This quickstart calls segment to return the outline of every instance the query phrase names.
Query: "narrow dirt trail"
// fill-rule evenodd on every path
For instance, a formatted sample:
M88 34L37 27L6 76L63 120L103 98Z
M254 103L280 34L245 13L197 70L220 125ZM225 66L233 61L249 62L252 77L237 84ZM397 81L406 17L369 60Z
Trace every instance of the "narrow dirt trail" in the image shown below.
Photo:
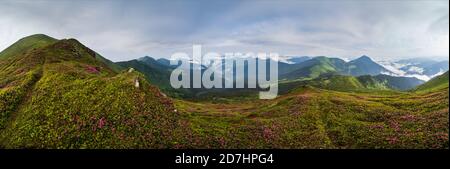
M17 104L18 106L13 109L13 110L7 119L6 124L5 122L4 128L0 129L0 148L4 147L4 142L7 137L5 134L5 130L6 131L10 128L11 128L14 123L19 115L21 110L26 106L28 102L30 102L31 98L33 94L33 91L36 85L40 80L42 78L43 74L44 73L43 68L45 62L45 58L42 62L42 65L37 65L39 66L34 69L30 70L30 72L36 71L32 74L33 78L32 81L27 86L24 90L25 90L25 92L22 96L20 100Z
M37 78L38 79L34 81L31 86L26 89L26 93L25 94L19 103L19 105L15 110L10 116L8 120L8 122L5 128L6 128L10 127L15 120L18 115L20 110L22 110L25 105L27 105L24 103L28 103L30 100L33 93L33 88L34 90L35 86L39 80L40 80L42 76L42 72L39 72Z

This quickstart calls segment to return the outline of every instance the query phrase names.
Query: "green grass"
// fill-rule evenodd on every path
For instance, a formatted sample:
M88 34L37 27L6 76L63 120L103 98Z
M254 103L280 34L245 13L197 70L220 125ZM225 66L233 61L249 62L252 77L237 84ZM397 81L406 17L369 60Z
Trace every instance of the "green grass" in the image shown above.
M173 111L170 101L160 98L155 94L159 91L145 83L142 76L134 73L125 73L109 78L102 78L92 77L88 75L74 76L75 74L62 74L51 71L61 69L59 66L70 67L74 65L52 65L37 83L30 98L23 104L12 124L2 133L2 143L6 148L23 147L48 148L148 148L171 147L172 132L176 125L176 115ZM136 77L142 81L140 89L133 86Z
M9 148L170 148L176 146L176 141L179 126L178 115L174 110L171 100L163 96L158 89L146 82L144 76L137 72L123 72L118 74L104 62L98 60L95 53L75 40L70 39L59 41L23 54L1 60L1 73L5 76L1 76L2 87L0 91L0 108L1 112L0 147ZM135 87L136 78L139 82L139 87Z
M42 73L40 68L36 68L36 69L29 72L25 74L23 78L18 85L8 88L0 90L0 129L3 129L8 121L8 117L17 109L23 99L26 95L31 89L35 82L40 78L41 74Z
M5 59L18 55L20 55L31 50L46 46L53 43L57 41L57 40L46 35L40 34L35 34L37 35L33 35L20 39L16 44L12 45L0 53L0 59Z
M447 70L447 72L443 74L432 79L426 83L417 87L412 91L419 93L426 93L438 90L441 90L445 88L448 88L449 82L449 73Z
M192 130L188 139L195 144L184 145L190 148L414 148L448 148L448 89L422 95L409 93L394 94L372 93L353 93L332 91L308 87L297 89L290 93L273 100L265 101L261 100L229 104L223 103L218 104L191 102L180 100L176 101L176 106Z

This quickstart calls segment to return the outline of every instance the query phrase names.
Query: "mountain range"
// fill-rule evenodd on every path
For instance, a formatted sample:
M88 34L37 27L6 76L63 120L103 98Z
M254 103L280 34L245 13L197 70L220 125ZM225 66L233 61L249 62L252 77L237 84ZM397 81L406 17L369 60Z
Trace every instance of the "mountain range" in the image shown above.
M364 55L354 60L347 62L341 59L337 58L330 58L323 56L316 57L306 60L302 62L296 62L292 64L281 63L280 68L280 75L281 79L286 78L286 79L309 78L317 78L320 74L334 72L344 75L358 76L365 75L377 75L385 73L390 73L390 71L386 69L382 66L373 61L370 57Z
M228 90L222 89L208 90L202 89L181 91L170 89L167 78L175 67L169 64L168 60L148 57L117 63L112 62L75 39L57 39L41 34L24 37L0 53L0 148L65 148L70 149L93 148L116 148L120 149L139 148L354 148L405 148L448 149L449 116L448 109L448 71L424 83L414 78L390 76L381 73L384 69L365 56L348 62L335 58L317 57L280 64L281 76L285 77L280 83L280 96L271 100L259 100L252 89ZM200 95L211 96L204 100L196 98Z
M358 88L364 87L368 89L395 90L406 90L411 89L425 82L414 77L402 77L392 76L384 74L390 72L382 66L373 61L367 56L363 56L357 59L347 62L341 59L335 58L321 57L303 57L294 63L289 63L279 62L279 78L285 83L281 87L283 92L292 89L288 83L298 84L298 79L306 82L323 80L324 76L330 77L343 75L349 78L356 78L362 84L373 84L371 85L359 85ZM199 93L204 94L208 90L202 89L183 89L175 90L170 85L170 73L177 67L171 65L169 60L162 58L157 60L151 57L148 56L129 61L119 62L117 64L123 67L132 67L143 73L147 79L171 96L199 97ZM235 89L215 89L215 95L228 94ZM221 64L216 64L213 69L223 69L225 61ZM234 72L234 79L239 79L247 81L247 77L238 77ZM245 73L248 72L247 64L244 64ZM332 86L328 86L327 89L332 89ZM203 66L203 70L209 67ZM249 89L251 92L256 90ZM347 89L352 91L352 88ZM243 89L238 90L242 92ZM228 69L232 71L233 69Z

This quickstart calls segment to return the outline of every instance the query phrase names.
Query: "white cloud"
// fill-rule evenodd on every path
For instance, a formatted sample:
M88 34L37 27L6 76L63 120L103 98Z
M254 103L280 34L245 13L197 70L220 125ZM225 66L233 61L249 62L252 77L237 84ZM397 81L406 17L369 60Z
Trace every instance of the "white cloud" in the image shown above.
M410 66L412 67L409 67L408 71L417 73L422 74L424 71L424 69L419 67L414 66Z
M216 1L212 3L208 1L119 1L51 1L42 0L37 2L19 1L0 1L0 51L22 37L37 33L43 33L58 38L74 37L105 56L115 61L132 59L146 55L161 57L168 57L175 52L190 52L193 44L202 44L206 50L218 52L276 52L282 55L321 55L353 58L364 54L378 60L397 59L409 57L425 56L447 58L449 52L448 1L346 1L342 2L324 1L315 2L283 1Z

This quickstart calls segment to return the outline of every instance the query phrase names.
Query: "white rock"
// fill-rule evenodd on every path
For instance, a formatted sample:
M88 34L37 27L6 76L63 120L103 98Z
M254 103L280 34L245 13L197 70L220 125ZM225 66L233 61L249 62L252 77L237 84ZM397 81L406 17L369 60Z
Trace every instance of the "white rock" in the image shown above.
M137 88L139 88L140 84L139 85L139 80L136 78L134 81L136 89Z

